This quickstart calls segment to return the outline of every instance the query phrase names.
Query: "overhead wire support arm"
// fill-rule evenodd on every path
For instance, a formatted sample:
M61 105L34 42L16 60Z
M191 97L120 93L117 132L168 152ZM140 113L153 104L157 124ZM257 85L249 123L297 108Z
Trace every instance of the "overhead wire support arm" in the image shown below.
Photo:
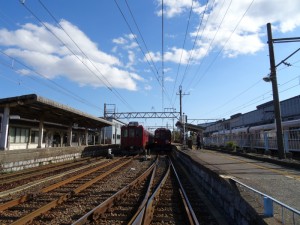
M109 119L109 117L117 119L124 119L141 118L179 118L179 112L132 112L114 113L106 112L105 114Z
M281 43L294 42L298 42L300 41L300 37L294 37L290 38L284 38L272 39L272 42L275 43Z

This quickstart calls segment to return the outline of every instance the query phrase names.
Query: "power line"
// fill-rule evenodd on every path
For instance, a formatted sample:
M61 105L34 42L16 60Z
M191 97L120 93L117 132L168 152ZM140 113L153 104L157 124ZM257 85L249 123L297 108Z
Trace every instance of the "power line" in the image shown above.
M187 65L186 65L184 73L182 77L182 79L180 85L182 85L184 81L184 79L186 76L187 70L193 57L193 54L196 44L197 41L199 36L199 32L202 24L205 13L207 9L208 4L208 0L207 0L204 12L202 13L202 17L198 27L196 37L193 44L192 51L191 49L190 54Z
M131 28L131 27L128 22L124 14L116 0L114 0L115 3L124 20L132 35L139 47L147 62L148 63L151 70L153 72L156 79L161 86L161 84L159 80L158 73L158 71L155 66L154 68L156 71L156 73L154 72L152 67L148 59L137 38L136 37L136 36Z
M107 88L111 91L115 91L116 92L116 96L121 100L130 108L132 108L131 107L128 102L124 99L123 98L115 88L113 88L113 86L109 81L103 74L96 66L79 46L74 40L66 31L60 24L56 18L53 15L47 7L39 0L39 2L42 6L48 13L53 19L56 23L64 32L75 45L91 64L101 75L110 86L109 88L106 84ZM73 51L72 53L74 54ZM95 75L97 76L96 73ZM101 81L104 83L102 80Z
M118 98L126 105L131 108L130 106L124 98L119 94L114 92L112 88L107 85L96 73L94 73L84 61L80 59L78 55L76 55L74 51L67 46L48 26L46 26L44 22L43 22L37 17L35 13L26 6L24 1L20 3L25 7L25 9L33 15L46 29L48 31L58 40L76 57L94 76L100 80L100 82L104 84L109 90L115 94L117 98ZM101 74L103 77L105 76L101 73Z
M147 51L147 53L149 53L150 52L145 41L141 32L137 23L130 7L127 1L128 0L125 0L125 2L132 18L137 29L144 44ZM158 69L157 69L151 55L152 54L147 54L149 55L151 62L157 73L158 73Z
M177 83L178 76L179 74L179 70L181 65L183 53L185 46L188 30L190 22L191 14L192 14L193 4L194 1L192 0L192 1L189 14L188 20L186 28L185 35L183 43L182 48L180 59L177 69L176 77L175 80L172 93L171 98L172 100L174 95L176 85Z
M98 109L103 110L97 106L94 105L86 100L82 98L76 94L63 87L54 81L48 78L42 74L32 69L31 68L15 58L12 57L0 50L0 54L1 53L12 60L14 62L16 62L24 67L28 70L40 76L57 87L55 89L49 85L45 84L44 85L54 90L59 92L64 95L68 96L74 99L75 100ZM37 82L41 82L40 81L31 76L29 76L29 78ZM15 66L9 66L2 63L2 65L6 66L13 70L14 70L13 67Z
M158 73L159 75L159 73L152 59L151 54L149 54L150 59L151 59L153 66L153 68L147 57L141 45L133 31L121 8L117 2L116 0L114 0L114 1L126 24L134 38L146 60L157 81L161 87L162 89L162 93L164 93L168 99L171 105L171 100L163 84L163 79L161 82L160 79ZM133 20L136 21L134 18L132 11L131 12L130 7L129 10L132 15ZM135 22L136 25L139 32L140 32L137 23ZM146 48L147 52L150 53L148 50L147 46ZM141 33L140 33L141 37L142 37ZM144 38L141 39L144 40ZM129 5L127 6L129 7ZM154 70L155 68L155 72Z
M236 110L240 110L242 109L250 106L257 103L258 102L264 101L267 99L263 97L268 94L270 94L273 92L271 90L262 94L247 102L240 106L238 106L222 115L223 118L225 114L226 115L231 114L233 113L238 111ZM297 75L297 76L284 83L279 86L282 87L293 81L297 79L299 79L300 75ZM297 84L293 86L279 92L280 93L287 91L300 85L300 84ZM260 98L262 97L264 98L261 100L259 100L253 103L250 103ZM271 95L267 98L271 98L272 97ZM221 117L220 115L219 117Z
M239 25L249 10L252 5L254 1L255 0L252 0L252 1L249 5L244 13L240 19L231 33L227 39L225 43L218 53L214 58L202 75L200 77L197 82L196 81L194 87L196 87L212 66L218 57L224 49L228 42ZM198 73L201 65L201 63L197 70L195 74L195 77ZM191 83L190 84L191 86Z
M162 40L162 45L161 49L162 53L161 52L162 58L162 111L164 108L164 1L162 0L162 29L161 27L162 31L161 33L162 37L161 36Z

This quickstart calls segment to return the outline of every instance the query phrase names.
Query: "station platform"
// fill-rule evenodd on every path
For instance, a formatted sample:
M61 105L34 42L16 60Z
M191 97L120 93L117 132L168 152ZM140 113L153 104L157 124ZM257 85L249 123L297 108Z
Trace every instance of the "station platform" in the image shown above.
M251 188L258 192L262 193L275 199L299 212L300 210L300 161L288 159L281 160L264 155L241 153L202 149L198 150L192 150L187 148L183 149L181 145L176 145L177 149L187 154L195 161L218 174L222 177L238 181L247 186L244 190ZM258 205L257 201L253 201L254 197L253 196L257 195L255 198L262 198L259 195L251 190L248 191L252 193L248 197L249 202L259 213L263 215L263 197ZM277 214L276 222L282 220L282 212L277 213L278 210L282 210L277 205L274 208L274 215L273 220ZM285 224L289 224L292 220L296 220L296 223L291 223L292 224L300 224L300 215L292 215L296 217L289 219L289 223L285 218ZM267 224L273 224L271 220L266 219ZM290 213L287 217L291 217Z

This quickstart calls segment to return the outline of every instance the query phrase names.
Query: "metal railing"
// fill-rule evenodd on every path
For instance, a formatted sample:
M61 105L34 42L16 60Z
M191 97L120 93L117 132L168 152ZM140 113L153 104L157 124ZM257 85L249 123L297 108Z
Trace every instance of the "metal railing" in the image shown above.
M254 192L259 195L264 197L264 216L269 217L273 217L274 215L273 203L275 203L281 207L281 223L284 224L285 224L287 218L284 215L284 209L288 210L292 215L290 219L293 225L296 225L296 221L297 222L299 222L297 224L300 224L300 211L293 208L279 201L274 198L259 191L233 178L231 178L229 179L240 185ZM297 220L295 219L296 216L299 219Z

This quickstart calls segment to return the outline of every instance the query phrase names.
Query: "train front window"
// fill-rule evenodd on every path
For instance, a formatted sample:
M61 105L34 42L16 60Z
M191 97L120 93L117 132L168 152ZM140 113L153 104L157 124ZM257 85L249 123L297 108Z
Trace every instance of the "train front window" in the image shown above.
M135 137L135 132L134 128L129 128L129 137Z
M142 137L142 129L137 129L136 136L138 137Z

